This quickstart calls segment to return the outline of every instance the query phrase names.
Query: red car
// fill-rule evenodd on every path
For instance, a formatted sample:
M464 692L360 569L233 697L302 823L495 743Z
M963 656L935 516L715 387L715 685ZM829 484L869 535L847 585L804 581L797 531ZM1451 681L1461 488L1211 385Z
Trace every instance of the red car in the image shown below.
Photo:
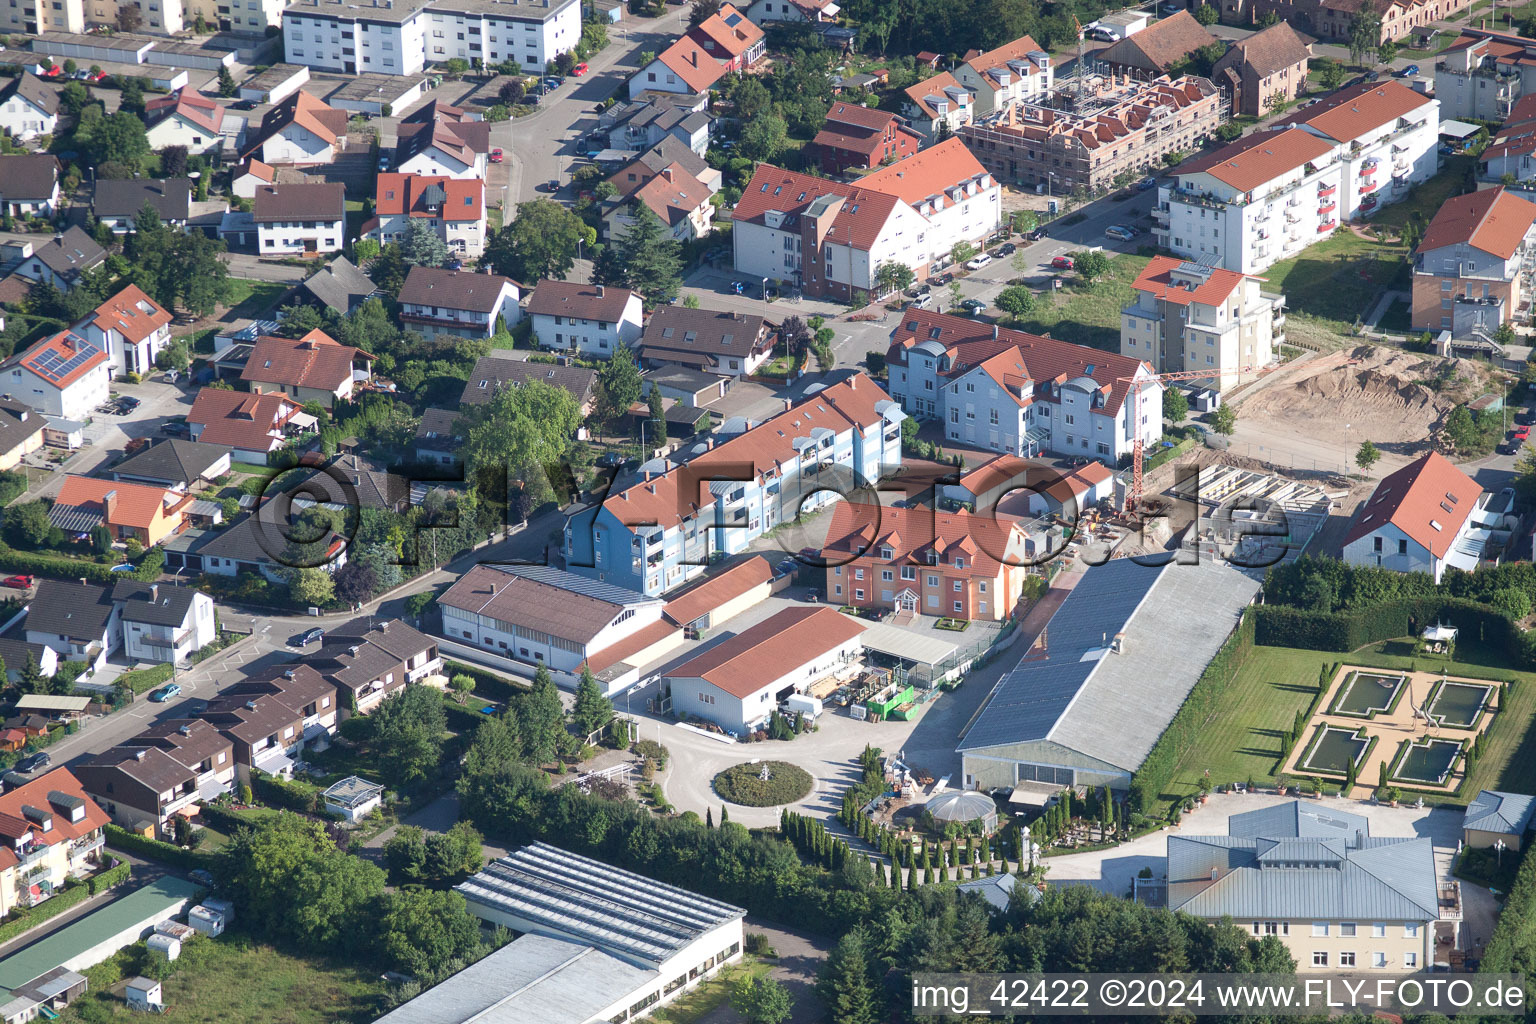
M587 62L581 62L574 66L571 72L572 75L578 77L584 75L589 71Z
M62 73L62 68L58 65L53 65L40 77L50 78L50 79L59 77Z
M97 71L89 75L87 81L94 83L99 82L108 77L105 71Z
M34 584L34 577L30 575L13 575L0 580L0 584L7 588L22 589L31 589Z
M503 149L498 147L491 150L489 156L490 163L502 163L504 159L504 154Z
M1531 428L1529 425L1523 425L1516 428L1513 433L1513 437L1520 441L1525 441L1529 439Z
M1052 259L1050 264L1053 268L1066 269L1073 269L1076 265L1071 257L1063 256L1057 256Z

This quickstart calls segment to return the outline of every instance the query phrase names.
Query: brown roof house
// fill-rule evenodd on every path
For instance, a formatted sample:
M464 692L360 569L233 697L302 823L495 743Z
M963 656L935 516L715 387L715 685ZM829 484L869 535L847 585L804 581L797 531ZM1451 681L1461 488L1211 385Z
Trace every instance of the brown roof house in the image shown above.
M255 192L252 218L260 255L299 255L307 257L339 251L345 243L345 188L341 183L270 184L258 187ZM229 232L221 225L221 232L227 236Z
M537 381L566 390L575 398L584 416L590 414L594 400L596 371L587 367L513 358L510 353L494 351L476 361L461 397L461 406L479 405L490 401L499 388L520 386L530 381ZM437 433L457 432L457 427L434 417L433 426ZM428 418L424 413L424 425Z
M348 111L333 108L309 93L301 89L269 110L241 154L241 159L255 159L268 165L287 164L303 166L330 163L346 148Z
M337 688L343 717L353 714L367 714L388 697L404 689L408 684L430 682L446 685L438 642L399 620L362 617L330 630L324 638L320 651L305 661Z
M870 107L837 101L829 109L825 124L813 141L816 157L824 174L840 174L848 170L870 170L884 163L894 162L917 153L923 137L908 128L896 114Z
M1229 98L1234 113L1256 116L1266 113L1277 104L1297 97L1304 88L1307 80L1310 40L1283 21L1233 44L1213 68L1211 77Z
M317 328L297 340L268 336L258 338L241 376L255 394L273 393L288 396L300 407L314 401L331 410L338 402L351 400L356 385L370 378L373 355L355 347L342 345Z
M294 757L307 746L323 750L336 727L338 716L336 687L307 664L288 663L270 666L253 677L221 691L197 717L211 723L232 742L237 770L244 779L253 768L284 777L291 775Z
M703 237L712 230L715 208L711 201L712 190L681 165L674 163L638 176L640 180L630 191L615 198L604 215L605 230L609 241L622 237L633 222L637 207L643 205L663 224L673 239L687 241Z
M1153 79L1169 74L1173 66L1208 45L1221 43L1186 10L1161 20L1135 34L1120 40L1098 54L1098 59L1115 72L1141 79Z
M417 266L411 269L398 296L401 322L428 340L447 338L489 338L495 335L499 318L510 328L521 319L522 286L511 278L490 274Z
M209 800L231 790L235 780L234 744L210 722L191 718L162 720L129 740L95 756L74 770L86 793L106 809L115 823L135 831L146 832L151 824L158 832L168 832L166 824L174 815L194 816L198 800Z
M657 308L647 324L640 342L640 358L647 367L677 365L733 377L749 376L770 357L778 332L762 317L751 314L668 305Z
M539 347L562 351L574 349L581 355L607 357L619 346L634 347L642 332L643 309L639 294L630 290L609 286L550 280L542 280L524 305L532 320L532 334Z

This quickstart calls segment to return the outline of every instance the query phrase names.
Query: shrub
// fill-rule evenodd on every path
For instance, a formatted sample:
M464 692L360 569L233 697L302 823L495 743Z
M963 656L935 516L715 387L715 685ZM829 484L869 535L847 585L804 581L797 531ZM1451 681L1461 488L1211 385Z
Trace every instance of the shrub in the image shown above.
M637 755L654 763L657 770L665 769L669 756L668 749L658 741L642 739L635 742L632 749Z
M811 791L812 777L799 767L781 761L767 761L754 764L740 764L724 770L715 776L713 783L715 791L726 800L747 806L774 806L793 803L803 798ZM770 777L764 781L760 776L766 768Z

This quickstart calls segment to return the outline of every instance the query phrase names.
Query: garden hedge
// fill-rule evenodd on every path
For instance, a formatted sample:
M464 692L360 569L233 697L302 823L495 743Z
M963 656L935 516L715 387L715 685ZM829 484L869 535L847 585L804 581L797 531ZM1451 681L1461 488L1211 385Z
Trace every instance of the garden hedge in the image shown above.
M64 889L49 899L34 907L28 908L17 907L11 913L11 918L0 925L0 942L5 942L81 903L93 893L89 885L82 883Z
M125 860L120 860L113 867L91 876L86 883L92 895L100 893L127 880L131 873L131 863Z
M1531 852L1536 846L1528 846L1491 937L1484 950L1480 970L1489 973L1526 973L1527 1005L1536 997L1536 924L1536 853Z
M528 687L514 682L470 665L444 658L444 674L451 678L455 675L461 674L470 676L475 682L475 689L470 698L472 705L475 698L481 697L504 702L526 692Z
M1427 596L1398 599L1355 611L1324 612L1279 605L1260 605L1254 611L1256 622L1255 642L1261 645L1327 651L1350 652L1375 642L1413 635L1431 623L1445 623L1459 629L1458 643L1470 640L1506 652L1518 667L1536 667L1531 641L1508 616L1487 605L1460 598Z
M130 853L185 869L209 868L215 859L213 854L183 849L173 844L147 838L110 823L105 826L106 843L111 849Z
M263 803L272 806L312 814L320 804L320 790L312 786L286 780L257 771L251 771L251 784L254 795Z

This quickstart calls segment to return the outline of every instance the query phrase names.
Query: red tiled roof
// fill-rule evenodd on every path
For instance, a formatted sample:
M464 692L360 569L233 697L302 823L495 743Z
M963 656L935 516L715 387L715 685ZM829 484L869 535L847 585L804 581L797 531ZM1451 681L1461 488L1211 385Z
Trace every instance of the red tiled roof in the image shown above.
M314 329L302 338L294 339L266 336L258 338L240 378L251 382L310 388L334 392L352 378L354 361L359 358L372 359L371 355L358 348L342 345L318 329Z
M1218 40L1187 11L1182 10L1172 16L1162 19L1132 35L1121 39L1096 55L1099 60L1115 64L1151 68L1163 73L1176 61Z
M282 427L298 409L280 394L252 394L208 387L204 387L199 392L187 417L188 423L204 425L197 439L203 443L220 444L249 451L269 452L280 439Z
M1027 57L1031 52L1045 52L1043 48L1028 34L987 52L968 54L964 62L979 75L984 75L990 70ZM1033 61L1029 61L1028 74L1044 73L1035 66Z
M35 345L16 361L60 391L64 390L110 359L104 352L72 331L66 330ZM61 377L55 368L64 366L80 354L88 355Z
M739 698L748 697L794 670L842 646L863 632L868 627L856 618L827 607L797 607L784 610L740 633L735 634L668 672L671 677L698 677Z
M480 221L484 216L484 182L480 179L456 179L444 176L380 173L377 177L375 196L376 212L381 215L395 215L408 214L413 217L436 217L448 221ZM428 189L438 187L445 195L437 210L429 208L427 197Z
M7 838L15 839L30 834L33 846L51 846L83 838L103 828L111 818L85 792L80 783L68 769L60 767L43 776L0 796L0 820L5 824L0 830ZM56 793L82 801L85 815L78 821L71 821L69 811L52 803L49 796ZM24 806L34 807L52 814L52 827L47 831L25 817L22 810ZM12 843L0 844L0 870L10 869L19 863Z
M1352 85L1338 91L1311 107L1295 112L1275 123L1276 127L1290 125L1309 125L1314 131L1338 142L1353 140L1372 130L1391 123L1396 119L1433 102L1433 97L1426 96L1393 79Z
M235 170L235 178L250 174L265 182L271 183L276 181L276 172L273 167L254 158L249 158Z
M96 308L94 324L103 331L116 331L132 343L141 342L157 330L171 322L171 314L155 303L137 285L130 285Z
M950 513L927 507L900 508L878 504L843 501L835 504L822 549L894 566L935 564L927 556L933 551L946 574L988 579L995 578L1006 564L1014 564L1024 537L1014 517L992 513L977 515L962 509ZM889 559L881 556L883 547L892 550ZM964 567L954 566L955 557L964 559Z
M733 214L735 221L761 221L769 210L776 210L789 215L801 214L822 195L840 196L845 200L837 212L827 237L830 241L866 251L874 244L899 200L890 194L869 189L862 184L847 184L783 169L761 162L743 193ZM909 163L917 157L912 157L901 163Z
M590 655L579 669L584 666L594 673L600 673L632 657L661 642L671 635L680 633L680 627L665 619L661 619L646 626L632 634Z
M928 96L949 98L955 90L970 96L970 90L963 86L950 72L946 71L930 77L907 88L905 94L911 102L922 110L930 118L939 116L937 111L928 103ZM968 98L966 105L970 105Z
M1247 192L1330 152L1334 146L1297 126L1256 132L1219 149L1180 164L1173 172L1177 175L1204 172L1237 189Z
M222 106L209 99L183 89L172 95L156 99L146 104L145 112L154 123L172 116L178 116L200 129L216 136L220 133L225 112Z
M680 626L686 626L726 603L771 580L772 570L767 560L761 556L752 556L692 586L669 601L663 612L664 616Z
M764 39L764 32L733 5L723 3L718 12L703 21L689 32L702 44L713 43L717 49L727 54L732 58L739 58L760 41Z
M267 140L291 124L297 125L333 145L346 134L348 115L346 111L333 108L308 92L301 89L268 111L252 141L246 147L244 154L248 155L259 150Z
M1282 21L1257 32L1245 39L1236 41L1218 63L1218 67L1230 65L1251 67L1255 73L1262 78L1299 64L1304 66L1311 54L1309 39L1298 32L1286 22Z
M630 194L629 198L644 203L664 224L675 226L708 202L712 193L707 187L679 164L674 162L653 175Z
M1444 558L1460 528L1474 509L1482 490L1479 485L1439 453L1432 452L1384 478L1368 500L1357 513L1358 517L1344 540L1345 546L1366 536L1389 522L1438 558Z
M1219 268L1205 268L1210 275L1193 289L1182 281L1174 282L1175 272L1186 262L1175 257L1155 256L1132 285L1138 291L1152 292L1157 299L1180 305L1195 303L1216 307L1224 302L1243 281L1243 274ZM1179 275L1186 278L1194 275Z
M1498 187L1454 197L1446 201L1435 215L1416 251L1422 253L1452 245L1466 244L1504 260L1510 259L1536 220L1536 205Z
M99 506L106 522L111 525L150 529L164 516L176 511L183 503L190 502L192 496L149 485L71 475L67 475L55 500L56 504L71 507L86 507ZM105 497L114 491L116 495L112 515L105 516Z
M948 196L948 190L978 180L991 181L987 171L959 138L951 137L912 156L867 175L860 181L861 187L893 195L912 206L919 206L929 199L937 197L937 205L941 208L955 201Z
M680 38L660 54L657 59L681 79L695 93L703 93L726 73L725 64L711 55L693 39L686 35Z

